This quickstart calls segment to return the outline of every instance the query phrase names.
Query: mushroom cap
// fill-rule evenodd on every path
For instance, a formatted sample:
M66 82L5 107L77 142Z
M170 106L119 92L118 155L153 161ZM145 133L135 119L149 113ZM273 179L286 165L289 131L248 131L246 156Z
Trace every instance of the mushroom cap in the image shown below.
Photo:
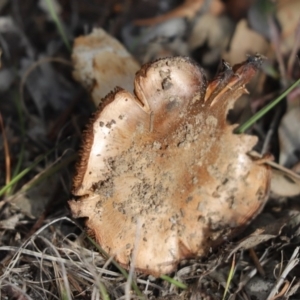
M74 217L85 217L90 234L94 236L101 246L121 264L127 268L133 262L136 269L155 276L172 272L181 259L206 255L211 247L217 246L251 221L261 210L268 195L270 182L270 171L268 167L255 161L247 154L257 142L257 138L244 134L237 135L232 133L236 125L228 125L226 121L227 112L237 98L246 91L244 86L255 73L261 62L260 57L256 56L231 69L225 62L223 71L208 85L203 70L189 58L179 57L163 59L144 65L136 75L135 82L135 96L119 87L107 96L89 124L83 140L82 152L74 182L73 194L78 198L69 202Z

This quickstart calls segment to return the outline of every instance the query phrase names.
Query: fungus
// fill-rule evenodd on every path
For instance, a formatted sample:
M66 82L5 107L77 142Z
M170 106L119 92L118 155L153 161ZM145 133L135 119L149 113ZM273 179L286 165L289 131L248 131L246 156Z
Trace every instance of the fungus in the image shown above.
M90 93L95 104L98 105L102 98L106 96L115 86L121 86L129 91L133 91L133 82L135 73L141 68L137 62L119 41L110 35L104 30L100 28L96 28L88 35L81 36L75 39L73 48L72 59L74 68L73 77L83 85Z
M262 209L268 196L270 181L270 171L268 167L255 161L247 154L257 142L257 137L244 134L232 134L237 125L229 125L226 120L227 113L239 96L246 92L245 85L255 73L261 63L260 56L253 56L243 63L232 68L225 63L222 71L213 81L208 84L202 69L189 58L179 57L163 59L144 65L136 75L134 95L118 87L104 99L87 128L83 140L81 157L74 180L73 194L77 198L69 202L74 218L84 217L90 234L94 236L100 245L124 267L129 267L130 263L134 263L135 269L156 276L172 272L182 259L207 255L211 247L215 247L232 236L251 221ZM136 256L132 257L134 249Z

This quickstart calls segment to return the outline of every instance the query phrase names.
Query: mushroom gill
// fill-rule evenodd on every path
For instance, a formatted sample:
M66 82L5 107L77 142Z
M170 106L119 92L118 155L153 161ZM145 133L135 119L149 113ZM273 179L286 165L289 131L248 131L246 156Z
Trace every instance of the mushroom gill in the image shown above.
M87 128L83 141L82 152L74 182L73 194L77 199L69 202L74 218L85 217L87 227L102 247L120 263L129 268L134 247L136 252L134 264L136 269L156 276L173 271L181 259L206 255L211 247L215 247L251 221L262 210L269 192L270 172L267 166L257 163L247 154L257 142L257 137L244 134L237 135L232 133L236 125L227 125L226 118L228 111L241 94L246 92L245 85L255 73L261 63L260 56L253 56L243 63L232 68L225 63L222 71L213 81L208 84L202 69L189 58L179 57L163 59L144 65L136 75L134 95L122 89L118 88L104 99Z

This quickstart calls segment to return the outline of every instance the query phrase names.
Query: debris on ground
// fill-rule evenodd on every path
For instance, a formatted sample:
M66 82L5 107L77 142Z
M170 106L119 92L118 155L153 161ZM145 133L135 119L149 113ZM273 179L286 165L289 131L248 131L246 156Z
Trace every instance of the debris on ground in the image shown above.
M7 1L0 1L0 223L0 299L7 299L274 299L300 299L299 279L300 211L300 136L296 129L299 122L300 34L300 0L246 0L208 0L65 1L49 0ZM106 113L105 109L114 106L113 97L127 94L128 102L137 101L135 106L126 108L126 116L150 110L153 101L147 102L151 95L159 96L158 81L150 81L149 93L133 85L135 78L148 82L147 71L160 62L173 61L177 57L190 57L176 59L193 61L202 68L194 80L198 84L190 86L182 77L174 98L204 85L204 76L214 87L209 98L214 110L220 104L221 119L233 140L229 146L219 136L216 140L220 146L215 155L228 151L224 164L242 157L256 166L259 184L264 185L264 178L259 179L260 170L267 169L270 174L270 193L260 192L269 195L253 210L249 207L248 221L257 215L244 229L229 237L224 233L222 242L207 248L204 254L183 255L165 272L146 272L133 263L138 255L132 236L139 240L133 229L119 216L106 216L118 229L123 223L125 233L131 236L125 260L109 245L101 241L102 234L87 235L85 224L91 222L92 214L85 211L87 204L75 212L84 219L72 220L68 202L75 204L90 198L96 203L100 193L110 195L109 178L123 178L126 186L131 181L134 167L142 162L132 157L133 169L120 162L126 151L119 156L117 169L113 160L103 160L103 185L79 186L72 191L73 178L78 165L84 165L80 151L81 144L92 130L91 119L102 121ZM260 70L246 86L248 93L241 96L227 115L226 98L219 93L233 89L229 82L242 80L242 74L231 75L245 65L229 68L257 56L257 52L265 58ZM189 125L196 117L187 117L186 109L172 104L181 103L181 99L169 103L169 108L160 118L165 139L172 139L174 131L167 129L173 119L186 130L177 146L188 147ZM185 152L168 159L176 168L166 168L166 172L174 172L174 184L178 185L177 175L189 170L203 170L194 161L201 156L190 144L194 160L192 166L180 165L186 156ZM117 129L122 138L112 141L121 148L134 137L124 134L126 127L139 128L123 118L124 127L120 128L114 123L98 125L108 132ZM157 155L163 145L163 141L153 142L153 151L148 149L150 143L147 139L138 157ZM240 197L244 188L245 206L258 187L244 185L231 193L233 197ZM224 224L211 212L211 228L216 229L206 237L211 242ZM210 167L213 180L237 172L237 167L221 170ZM132 201L139 202L137 197L130 199L126 189L122 187L129 204L125 208L118 202L113 209L127 212ZM204 133L197 127L201 143L206 151L210 149L202 139L210 134L209 127ZM143 184L141 204L146 202L151 185ZM214 207L215 215L227 214L220 204ZM150 112L150 129L156 130L156 120ZM176 217L183 213L179 210L168 219L177 224ZM163 245L157 242L156 249L144 248L151 255ZM146 129L141 127L136 144L145 142L140 135ZM190 234L199 235L199 231L189 228L189 239L195 243ZM226 178L219 185L219 191L226 191ZM150 226L151 221L145 212L139 214ZM101 214L105 207L99 200L96 208ZM160 226L148 235L158 238ZM183 117L169 117L180 109ZM146 170L164 167L157 162ZM196 207L191 207L190 215L197 213ZM146 175L140 171L139 178L143 181ZM181 195L175 194L169 198L179 199ZM98 159L91 169L97 170ZM142 118L134 120L142 126ZM91 197L91 189L98 193ZM162 97L160 104L169 99ZM182 248L188 253L186 243ZM168 79L162 86L168 87ZM248 177L243 173L241 181ZM196 190L200 186L195 180ZM104 138L99 144L105 144Z

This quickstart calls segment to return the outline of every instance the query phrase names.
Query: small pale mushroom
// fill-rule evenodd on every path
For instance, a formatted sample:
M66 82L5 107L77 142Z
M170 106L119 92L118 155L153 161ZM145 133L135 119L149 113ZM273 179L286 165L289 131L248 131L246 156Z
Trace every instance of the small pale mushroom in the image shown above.
M246 92L245 85L255 73L262 61L259 56L249 57L246 62L231 68L225 62L223 70L211 83L207 83L203 70L189 58L179 57L163 59L144 65L136 75L134 95L122 89L118 88L106 97L88 126L83 139L81 155L74 180L73 194L77 198L69 202L74 218L85 218L88 231L106 251L125 267L134 264L135 269L156 276L172 272L182 259L207 255L211 247L215 247L232 236L251 221L262 209L268 196L270 183L270 171L268 167L254 160L247 154L257 142L257 137L244 134L237 135L232 133L236 125L229 125L226 120L227 113L239 96Z
M90 93L94 103L98 105L103 98L116 86L119 86L133 92L133 82L135 73L140 69L140 65L124 47L120 42L101 28L95 28L90 34L78 37L74 41L72 56L72 60L74 68L73 73L73 77L83 85Z

